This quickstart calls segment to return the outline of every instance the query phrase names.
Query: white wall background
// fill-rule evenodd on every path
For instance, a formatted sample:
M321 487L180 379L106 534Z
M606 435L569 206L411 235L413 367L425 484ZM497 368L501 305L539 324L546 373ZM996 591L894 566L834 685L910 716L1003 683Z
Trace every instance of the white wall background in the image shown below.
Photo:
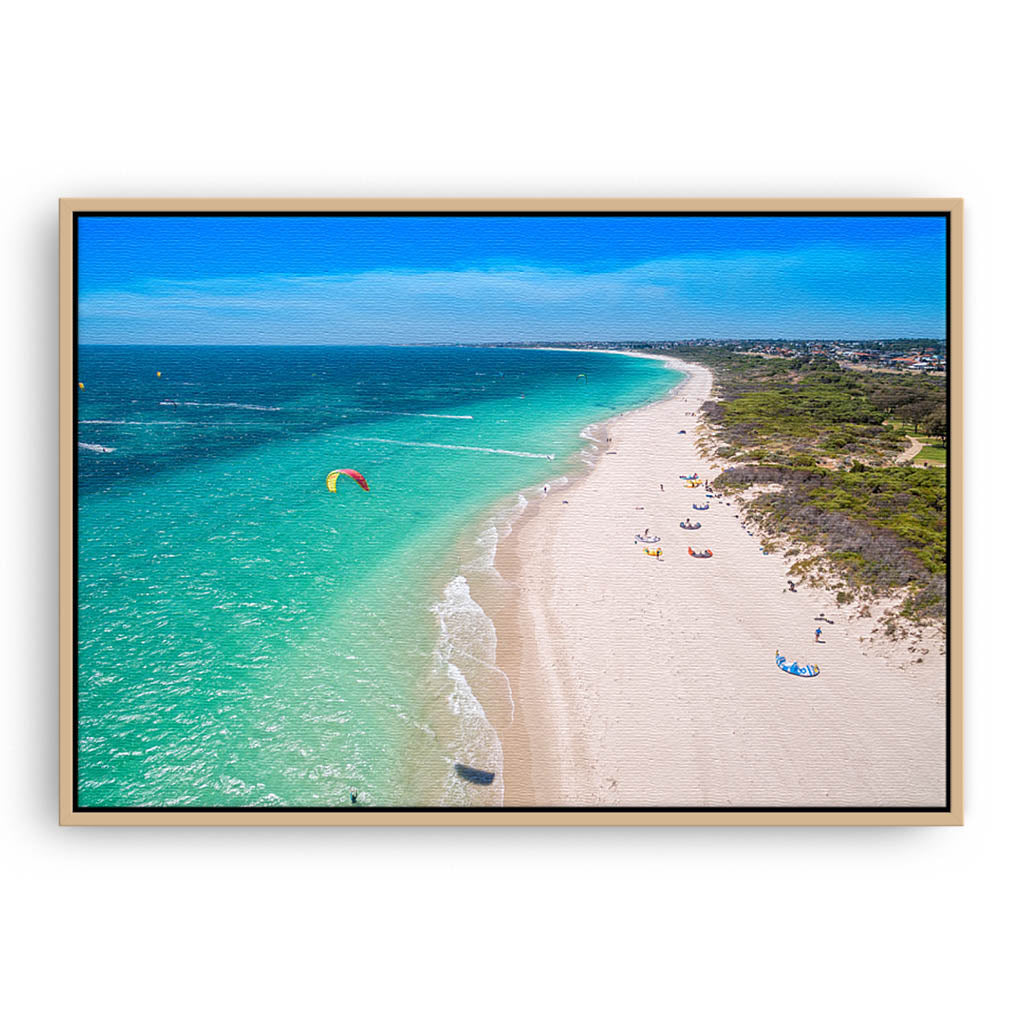
M1009 976L1020 969L1021 807L1020 529L1006 524L1021 493L1021 80L1019 7L993 3L628 3L196 3L93 3L8 5L4 15L0 390L3 421L2 753L3 1003L11 1019L110 1021L377 1019L856 1021L1008 1019L1021 1002ZM57 567L57 198L62 195L855 195L961 195L967 198L968 826L942 830L402 830L59 830L56 824Z

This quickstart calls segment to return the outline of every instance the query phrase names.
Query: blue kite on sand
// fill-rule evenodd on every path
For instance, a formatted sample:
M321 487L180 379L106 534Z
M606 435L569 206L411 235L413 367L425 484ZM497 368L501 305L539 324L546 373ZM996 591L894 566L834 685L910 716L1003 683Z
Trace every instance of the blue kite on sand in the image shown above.
M691 505L693 509L699 511L704 511L709 510L709 503L705 502L702 506L695 503Z
M783 671L796 676L803 677L814 677L820 674L820 669L818 665L808 665L801 667L795 662L787 663L777 649L775 661L778 667Z

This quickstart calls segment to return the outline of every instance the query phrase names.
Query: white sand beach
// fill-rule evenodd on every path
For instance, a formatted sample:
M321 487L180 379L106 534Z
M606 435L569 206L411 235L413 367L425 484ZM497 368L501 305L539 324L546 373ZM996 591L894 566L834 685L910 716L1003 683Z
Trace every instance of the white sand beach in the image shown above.
M711 372L697 365L677 364L690 375L669 399L616 418L606 425L611 442L583 478L535 503L499 547L496 565L516 594L510 606L496 610L499 663L511 680L516 706L515 722L502 734L506 805L647 806L938 806L945 800L945 665L942 638L921 642L881 640L876 617L862 617L853 606L839 607L828 592L804 587L788 592L785 556L761 554L759 540L742 526L737 504L711 498L708 512L690 507L704 502L704 488L688 488L681 474L715 475L695 446L699 407L711 394ZM784 673L775 664L776 649L789 661L819 664L820 676L805 679ZM661 538L662 560L647 556L635 537L646 529ZM699 531L683 531L678 524L688 517L703 524ZM689 557L689 547L714 551L707 560ZM822 626L824 643L815 643L815 627ZM835 625L815 620L822 613Z

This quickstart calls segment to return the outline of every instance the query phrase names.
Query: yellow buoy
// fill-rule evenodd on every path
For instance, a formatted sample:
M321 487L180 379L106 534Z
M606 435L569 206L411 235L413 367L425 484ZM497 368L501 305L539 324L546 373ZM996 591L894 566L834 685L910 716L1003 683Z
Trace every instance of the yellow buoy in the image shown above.
M79 389L84 389L84 383L82 382L78 382L78 385Z
M156 377L161 377L162 375L161 371L157 371L156 375L158 376Z

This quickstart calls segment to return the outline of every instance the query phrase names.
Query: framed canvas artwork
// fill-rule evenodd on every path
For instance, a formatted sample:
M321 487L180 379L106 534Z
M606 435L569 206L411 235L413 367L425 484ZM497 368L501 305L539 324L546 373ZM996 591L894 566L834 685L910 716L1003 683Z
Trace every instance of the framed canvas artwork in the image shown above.
M61 822L69 824L958 824L962 822L962 204L960 200L68 200L61 201Z

